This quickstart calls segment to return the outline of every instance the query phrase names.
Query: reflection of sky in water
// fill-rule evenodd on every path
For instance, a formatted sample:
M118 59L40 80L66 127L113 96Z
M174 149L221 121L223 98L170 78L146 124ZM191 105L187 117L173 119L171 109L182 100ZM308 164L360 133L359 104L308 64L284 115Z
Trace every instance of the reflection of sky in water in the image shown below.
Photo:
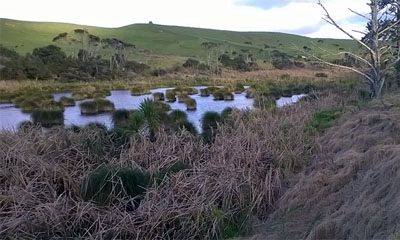
M242 94L235 94L235 101L214 101L212 96L206 97L201 97L199 94L190 96L197 101L197 111L188 111L188 118L196 127L200 128L200 120L202 115L207 111L213 111L220 112L227 107L242 109L253 107L253 99L246 98L244 93ZM81 115L79 105L83 101L77 101L75 107L66 107L64 113L65 121L65 125L73 125L71 124L82 126L92 122L97 122L102 123L111 128L111 113L105 113L93 116L87 116ZM24 113L12 104L0 104L0 129L15 128L22 122L30 119L30 114ZM137 109L142 101L147 98L152 98L152 95L136 96L131 96L129 89L121 91L112 91L112 95L107 97L107 98L115 104L116 109ZM276 101L279 107L297 102L301 96L294 96L290 98L282 98ZM175 103L169 103L173 109L178 109L186 111L186 105L183 103L173 102ZM57 102L62 96L71 97L71 93L54 93L54 98ZM173 89L171 88L161 88L157 89L151 90L152 93L157 92L164 92L168 89ZM205 87L196 87L197 90Z

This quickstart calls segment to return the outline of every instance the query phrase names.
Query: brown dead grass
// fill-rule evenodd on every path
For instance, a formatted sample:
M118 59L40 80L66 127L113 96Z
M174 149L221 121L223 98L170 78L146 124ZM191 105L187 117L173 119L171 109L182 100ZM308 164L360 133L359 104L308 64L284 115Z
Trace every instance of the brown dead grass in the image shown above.
M0 239L41 239L64 238L117 239L209 239L218 237L221 233L223 224L241 213L250 221L254 216L263 218L277 199L284 183L284 176L301 168L310 154L312 141L303 133L314 112L342 104L341 96L332 94L313 102L307 102L272 113L257 111L246 112L235 111L229 125L219 127L214 144L209 147L188 133L169 135L161 132L154 143L145 136L138 136L133 139L128 149L115 149L102 132L88 129L80 132L68 131L62 128L46 131L34 128L16 132L0 132ZM193 168L164 179L160 184L154 184L148 191L137 210L132 210L132 199L122 198L108 206L99 206L94 203L83 201L80 195L80 185L89 172L104 163L124 167L136 167L153 173L177 161L183 161Z
M341 126L333 128L319 140L320 150L312 164L299 176L294 179L294 183L278 202L278 208L261 228L262 233L258 239L398 239L400 230L400 95L397 94L382 100L376 100L368 105L368 109L348 118Z

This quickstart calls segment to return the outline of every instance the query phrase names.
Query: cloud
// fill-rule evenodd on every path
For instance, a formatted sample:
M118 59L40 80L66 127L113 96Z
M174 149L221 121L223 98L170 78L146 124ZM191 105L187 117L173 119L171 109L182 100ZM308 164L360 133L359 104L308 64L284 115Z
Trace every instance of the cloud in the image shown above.
M309 36L339 38L347 38L342 33L329 27L321 18L323 13L320 7L316 4L316 0L210 0L145 0L115 0L111 1L99 0L57 0L15 0L11 1L4 1L0 10L0 17L23 20L63 22L106 27L118 27L134 23L145 23L152 21L157 24L185 26L240 31L266 31L296 33ZM346 8L350 8L364 12L368 11L366 4L367 0L325 0L326 7L331 11L333 17L340 22L346 22L346 29L357 26L357 30L361 30L359 23L353 23L354 14Z

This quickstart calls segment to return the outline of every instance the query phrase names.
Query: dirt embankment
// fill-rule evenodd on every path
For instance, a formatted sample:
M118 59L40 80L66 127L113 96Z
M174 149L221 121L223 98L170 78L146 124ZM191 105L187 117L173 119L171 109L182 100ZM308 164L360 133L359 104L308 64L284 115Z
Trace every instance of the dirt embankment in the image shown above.
M259 229L260 234L251 239L400 239L400 94L382 100L377 100L369 104L364 110L346 119L338 126L331 129L319 140L320 148L315 158L289 189L284 194L278 202L277 209Z

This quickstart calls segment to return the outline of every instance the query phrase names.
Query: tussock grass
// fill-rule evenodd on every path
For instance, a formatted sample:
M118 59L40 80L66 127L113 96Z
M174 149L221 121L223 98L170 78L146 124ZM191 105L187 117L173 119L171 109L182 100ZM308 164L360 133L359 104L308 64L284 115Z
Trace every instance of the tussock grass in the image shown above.
M60 98L60 101L61 103L64 107L75 106L75 100L72 98L64 97L64 96Z
M198 94L198 90L194 88L190 87L178 87L173 90L174 91L176 95L191 95Z
M175 102L176 100L176 96L174 91L172 90L166 90L166 101L171 102Z
M163 101L165 100L165 96L164 93L160 92L155 92L157 93L153 93L153 99L156 101Z
M61 128L45 131L35 128L22 131L0 131L0 179L7 179L0 186L2 211L0 230L1 237L18 239L56 237L65 238L167 239L214 239L220 237L230 237L247 230L253 218L264 218L278 197L283 185L285 172L297 171L309 156L312 141L304 133L304 129L317 111L339 105L343 97L330 95L315 102L303 102L296 106L286 108L276 112L231 110L229 123L216 125L214 144L206 144L185 130L170 135L161 130L154 133L155 137L140 133L131 138L125 147L116 146L107 129L102 126L93 125L74 130ZM93 201L87 201L81 195L81 187L89 177L100 165L115 166L119 169L135 169L154 175L170 168L177 162L189 165L189 169L168 174L148 187L139 204L135 205L133 196L114 193L111 201L100 206ZM153 103L149 101L142 106L148 127L153 127ZM119 176L111 184L119 184Z
M195 99L189 98L185 101L186 106L188 111L193 111L197 109L197 103Z
M136 87L131 89L131 94L134 96L147 95L152 93L147 89L142 87Z
M33 124L38 124L44 127L50 127L58 125L63 125L64 123L64 116L63 111L59 110L34 110L31 115L31 117Z
M88 115L93 115L105 112L111 112L115 110L115 108L114 104L110 101L106 99L94 99L96 100L87 101L83 102L79 105L81 110L81 114Z

